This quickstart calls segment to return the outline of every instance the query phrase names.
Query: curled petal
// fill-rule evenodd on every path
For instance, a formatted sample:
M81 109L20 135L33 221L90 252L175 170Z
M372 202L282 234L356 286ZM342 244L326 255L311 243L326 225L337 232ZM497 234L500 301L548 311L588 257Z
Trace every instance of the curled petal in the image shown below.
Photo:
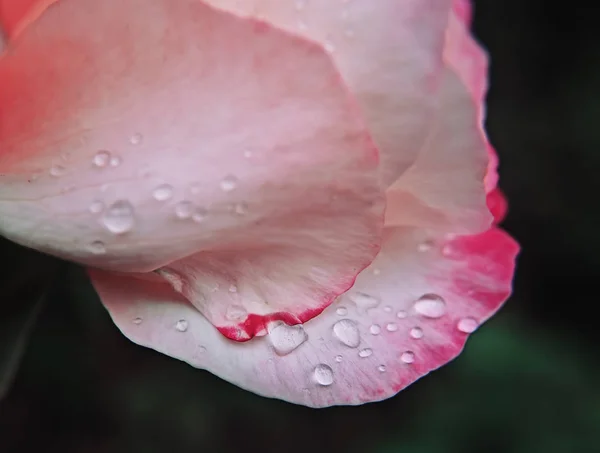
M210 371L244 388L263 395L313 407L361 403L385 399L458 355L470 333L495 312L510 293L517 245L507 234L495 229L479 235L437 241L412 228L394 228L386 230L382 252L371 266L360 275L354 288L317 317L302 325L291 326L281 321L269 323L267 336L242 343L232 342L220 335L202 315L167 285L142 281L98 271L91 272L93 284L116 324L131 340Z

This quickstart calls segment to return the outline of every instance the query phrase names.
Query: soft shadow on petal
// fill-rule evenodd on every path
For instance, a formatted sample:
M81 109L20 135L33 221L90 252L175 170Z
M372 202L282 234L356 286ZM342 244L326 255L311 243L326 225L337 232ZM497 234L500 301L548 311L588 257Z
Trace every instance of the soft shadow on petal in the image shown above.
M348 1L216 0L207 0L214 5L244 15L252 15L275 25L319 42L330 54L360 106L375 141L382 155L381 177L385 186L390 184L413 163L428 134L434 110L436 95L441 76L444 37L451 0L388 0Z
M131 340L210 371L244 388L259 394L313 407L347 404L352 405L388 398L432 370L440 367L459 354L468 336L497 310L511 292L511 283L518 246L506 233L496 229L474 236L459 237L450 241L428 236L415 228L387 229L382 252L371 266L360 275L354 288L317 317L303 325L291 326L277 322L270 324L268 336L241 343L227 340L195 309L166 285L154 284L98 271L91 272L93 284L117 325Z
M212 264L193 275L203 285L224 281L244 288L252 284L248 280L270 277L270 289L252 289L263 301L280 294L272 288L290 283L283 278L294 273L298 300L313 302L292 315L307 320L306 310L317 312L351 284L358 272L372 261L379 247L383 205L379 186L377 152L340 77L326 53L318 45L268 25L211 8L195 0L104 0L63 0L52 7L24 32L0 61L0 232L16 242L92 266L127 272L146 272L201 251L207 253ZM261 269L254 257L270 257L270 268ZM295 257L303 256L301 269Z
M421 151L415 164L396 181L387 191L386 226L411 226L449 231L460 234L483 232L490 227L491 219L486 204L483 180L488 162L485 142L481 134L477 116L476 106L464 86L452 70L446 68L444 80L440 93L439 106L429 139Z

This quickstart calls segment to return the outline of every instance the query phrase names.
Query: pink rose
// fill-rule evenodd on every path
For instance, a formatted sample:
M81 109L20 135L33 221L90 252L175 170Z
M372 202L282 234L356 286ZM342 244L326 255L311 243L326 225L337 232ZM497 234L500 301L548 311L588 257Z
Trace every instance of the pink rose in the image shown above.
M486 56L469 35L470 4L457 0L206 0L78 0L42 1L0 0L0 17L6 39L0 63L0 234L16 242L87 266L94 286L118 327L131 340L210 371L255 393L313 407L362 403L386 398L458 355L470 333L493 314L509 295L518 245L492 222L501 218L507 205L496 187L496 158L483 133Z

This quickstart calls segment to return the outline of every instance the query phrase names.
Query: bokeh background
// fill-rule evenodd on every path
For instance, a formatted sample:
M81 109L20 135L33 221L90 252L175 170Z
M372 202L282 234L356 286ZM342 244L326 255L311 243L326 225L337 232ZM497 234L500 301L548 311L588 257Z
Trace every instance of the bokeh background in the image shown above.
M504 226L522 243L514 294L503 310L470 339L463 354L455 361L384 402L362 406L313 410L255 396L206 373L128 342L113 325L78 268L1 242L0 304L5 320L26 316L22 301L37 300L45 288L51 288L35 325L14 384L0 407L0 452L131 453L260 451L265 452L484 453L600 453L600 374L598 317L594 311L600 288L600 215L597 198L600 194L600 14L595 8L544 0L480 0L476 2L474 32L491 53L492 60L487 127L501 158L501 186L512 204ZM0 353L13 332L11 323L0 323Z

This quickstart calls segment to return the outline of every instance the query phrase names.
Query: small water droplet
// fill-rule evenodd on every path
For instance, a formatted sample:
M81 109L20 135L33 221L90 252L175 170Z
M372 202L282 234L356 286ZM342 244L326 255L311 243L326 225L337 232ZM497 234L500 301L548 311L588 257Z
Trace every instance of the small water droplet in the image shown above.
M133 145L138 145L142 143L143 139L143 135L140 133L134 133L130 138L130 143Z
M361 292L358 292L351 295L350 298L357 306L366 309L376 307L381 301L377 298Z
M384 365L379 365L378 368L379 371L383 373L384 372L386 371L386 366Z
M302 325L298 325L290 326L281 321L278 321L271 324L268 328L268 337L271 344L276 353L281 356L287 355L294 351L308 339L308 335Z
M407 311L403 310L399 310L401 311L398 311L396 316L400 319L404 319L408 317L408 315Z
M140 325L142 323L143 319L141 317L138 317L134 318L132 322L136 325Z
M406 351L401 354L400 359L403 362L407 364L411 364L413 363L415 359L415 355L414 352L410 351Z
M222 180L220 184L221 189L226 192L230 192L236 189L238 184L238 181L236 177L232 175L229 175Z
M391 313L393 309L391 306L386 306L383 308L384 312L389 313Z
M426 294L422 296L415 302L414 307L416 312L425 317L432 318L439 318L443 316L446 312L446 303L444 299L440 296L436 294Z
M122 161L120 157L116 156L115 156L110 159L110 166L113 167L118 167L121 163Z
M93 242L89 244L88 248L90 252L96 255L100 255L106 253L106 248L105 244L101 241L93 241Z
M419 327L415 327L411 329L410 334L411 338L415 339L419 339L423 338L424 334L423 329Z
M343 361L343 357L342 355L339 355L335 356L335 360L338 364L339 363Z
M184 319L180 319L175 325L175 329L180 332L186 332L188 329L188 321Z
M175 205L175 214L177 218L182 219L189 219L192 215L194 211L194 204L189 201L181 201Z
M386 330L390 332L396 332L398 329L398 325L395 323L388 323L386 326Z
M372 335L378 335L381 333L381 329L380 325L376 324L372 324L374 325L371 325L369 330Z
M200 207L196 208L192 216L192 220L196 223L202 223L206 218L208 214L208 212L205 208Z
M231 321L239 321L246 318L247 316L247 310L243 307L239 305L231 305L227 308L226 313L226 318L230 320Z
M232 284L232 285L229 286L229 292L232 293L237 293L238 291L238 290L237 286Z
M360 343L360 335L359 330L357 324L353 321L349 319L343 319L333 324L333 332L335 337L343 344L349 347L354 348L358 347Z
M433 248L433 245L431 241L429 240L421 242L418 246L418 251L423 253L426 252L427 252Z
M153 198L158 201L164 201L168 200L172 198L174 191L174 187L169 184L161 184L154 189L152 193Z
M477 320L471 317L466 317L461 319L460 319L457 325L458 330L464 333L472 333L478 328L479 324Z
M373 351L369 348L364 348L366 349L363 349L358 352L359 357L364 358L366 358L372 355Z
M346 307L338 307L336 310L337 315L342 316L343 316L347 315L348 311Z
M133 228L135 221L134 215L135 211L130 202L126 200L118 200L111 205L106 211L103 217L103 223L107 230L114 234L123 234L129 232Z
M246 214L248 210L248 206L247 203L241 202L243 203L237 203L234 207L234 212L238 215L244 215Z
M66 169L64 166L60 165L53 165L50 170L50 175L54 177L59 177L64 175L66 171Z
M110 152L106 150L102 150L97 152L94 156L92 160L92 162L94 166L99 168L103 168L107 166L110 160L111 156Z
M198 348L198 352L199 354L203 354L206 353L207 349L205 346L200 345Z
M332 368L324 364L320 364L315 367L313 374L314 379L319 385L323 386L327 386L331 385L334 381L334 377Z
M97 214L101 213L104 209L104 203L100 201L96 200L98 201L93 201L88 208L90 213Z

